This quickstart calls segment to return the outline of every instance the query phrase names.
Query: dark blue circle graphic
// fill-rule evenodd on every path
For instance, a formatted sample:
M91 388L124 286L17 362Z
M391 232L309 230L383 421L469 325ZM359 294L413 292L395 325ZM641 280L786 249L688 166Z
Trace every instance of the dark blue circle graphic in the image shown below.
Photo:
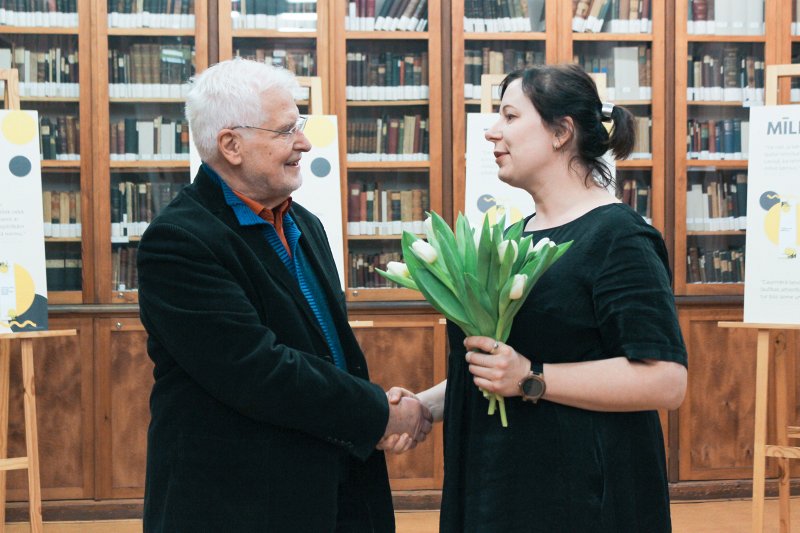
M20 177L24 177L28 175L32 169L32 165L30 161L27 157L23 156L15 156L10 160L9 165L9 169L11 173L15 176Z
M313 175L320 178L324 178L330 173L331 169L331 164L326 158L322 157L318 157L312 161L311 166L311 170Z

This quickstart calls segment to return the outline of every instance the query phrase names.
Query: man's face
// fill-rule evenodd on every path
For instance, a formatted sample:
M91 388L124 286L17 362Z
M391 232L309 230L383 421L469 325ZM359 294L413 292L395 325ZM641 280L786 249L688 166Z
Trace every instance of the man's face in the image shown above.
M240 192L268 207L279 204L299 188L302 183L300 168L300 160L303 152L308 152L312 146L301 130L291 134L274 132L285 132L294 128L299 117L299 112L291 93L282 89L274 89L262 95L262 108L268 118L264 124L249 125L275 131L267 131L250 128L241 128L236 130L242 135L242 152L241 179L243 183Z

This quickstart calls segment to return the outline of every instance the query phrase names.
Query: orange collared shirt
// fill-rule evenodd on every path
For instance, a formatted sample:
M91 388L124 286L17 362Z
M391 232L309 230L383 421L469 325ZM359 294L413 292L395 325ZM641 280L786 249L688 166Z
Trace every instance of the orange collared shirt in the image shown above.
M258 216L269 223L273 225L281 241L291 258L292 252L285 237L283 221L284 216L291 206L292 202L292 198L290 197L282 203L270 210L259 203L234 190L234 194Z

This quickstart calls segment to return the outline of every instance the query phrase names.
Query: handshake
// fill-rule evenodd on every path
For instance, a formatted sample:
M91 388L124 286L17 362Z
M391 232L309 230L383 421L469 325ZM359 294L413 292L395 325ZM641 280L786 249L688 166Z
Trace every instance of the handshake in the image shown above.
M429 408L413 393L400 387L393 387L386 393L389 401L389 418L383 438L379 441L376 447L382 450L400 454L414 448L418 443L423 442L432 429L433 417Z

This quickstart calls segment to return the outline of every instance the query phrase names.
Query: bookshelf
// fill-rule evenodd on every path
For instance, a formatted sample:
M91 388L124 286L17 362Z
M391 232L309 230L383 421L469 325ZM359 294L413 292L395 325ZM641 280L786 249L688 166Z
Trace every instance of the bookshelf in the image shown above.
M90 129L78 127L92 122L89 95L91 69L78 67L90 63L90 1L72 0L42 7L45 11L3 9L0 23L0 68L15 68L19 71L21 105L23 109L35 110L39 112L45 240L45 252L49 302L53 304L77 304L92 296L91 282L93 275L91 234L91 215L86 207L91 207L91 191L92 167Z
M323 109L331 110L330 86L330 49L326 45L330 40L329 2L303 1L287 3L264 4L250 0L218 0L219 40L219 61L239 56L251 59L266 60L290 70L298 76L318 76L323 82ZM307 97L302 93L298 98L298 105L303 113L307 112Z
M556 0L546 0L532 3L539 6L531 22L530 12L522 30L517 26L508 27L502 23L500 14L488 9L481 10L479 3L467 1L451 1L452 40L451 44L452 64L451 75L453 91L452 100L452 121L453 219L449 222L454 223L458 213L465 210L464 202L466 167L466 136L467 114L480 112L481 93L481 74L502 74L531 63L555 63L559 61L556 27L560 3ZM512 2L518 6L527 6L527 2Z
M388 261L401 260L399 235L404 231L421 234L426 210L442 211L442 131L441 34L441 6L439 2L389 0L373 3L338 0L331 2L333 106L339 120L340 151L347 301L396 301L422 299L418 292L389 286L373 269L384 268Z
M616 104L625 106L634 114L637 140L632 154L627 160L616 163L616 194L662 233L666 231L664 202L666 185L665 165L666 113L666 10L664 2L621 2L617 0L600 0L579 3L576 10L560 19L560 33L566 37L560 44L561 52L572 56L563 58L582 65L588 73L606 73L606 99Z
M766 65L790 61L791 3L783 0L767 0L763 2L721 2L712 0L675 3L676 64L675 119L675 226L674 271L676 295L743 295L747 181L747 150L749 131L749 107L764 104L764 71Z
M585 17L578 16L563 2L548 1L541 4L542 15L537 9L529 25L545 31L513 32L486 31L504 25L491 17L477 21L474 16L481 14L467 2L452 2L453 57L464 57L464 63L453 61L453 174L454 214L464 210L464 197L466 134L466 113L479 112L479 74L503 74L530 64L576 62L592 73L604 72L608 80L607 99L630 109L636 116L642 132L639 136L642 141L630 159L617 163L618 194L663 232L665 221L664 203L665 123L665 9L662 2L654 2L649 9L646 2L640 2L641 9L626 16L619 13L619 2L599 0L586 6L595 6L596 11L587 11ZM500 4L523 13L538 4L509 0ZM613 77L615 65L619 65L617 79Z
M183 105L189 77L208 66L207 40L208 28L207 2L197 0L175 0L157 7L108 0L94 3L95 45L93 52L95 72L92 78L93 104L92 145L95 168L94 232L96 275L94 281L95 300L99 303L134 303L138 301L135 263L138 241L150 220L190 181L188 125L183 115Z

